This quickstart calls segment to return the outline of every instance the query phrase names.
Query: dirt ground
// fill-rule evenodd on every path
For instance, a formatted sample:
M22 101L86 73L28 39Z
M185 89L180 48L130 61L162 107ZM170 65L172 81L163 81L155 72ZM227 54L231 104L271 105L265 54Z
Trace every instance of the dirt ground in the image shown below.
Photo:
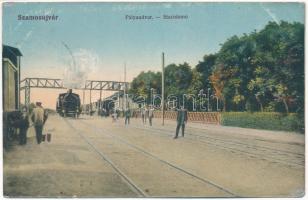
M52 133L52 142L44 142L38 145L35 140L33 127L29 128L27 145L23 146L15 144L8 150L4 151L3 182L5 196L16 197L158 197L300 197L304 195L304 183L305 143L304 135L296 133L258 130L193 123L188 123L186 127L185 136L174 140L175 122L171 121L166 121L163 127L160 119L154 119L154 125L142 124L141 119L131 119L130 125L125 126L123 119L113 123L110 118L106 118L83 116L79 119L61 118L56 115L51 115L48 120L44 129L44 133Z

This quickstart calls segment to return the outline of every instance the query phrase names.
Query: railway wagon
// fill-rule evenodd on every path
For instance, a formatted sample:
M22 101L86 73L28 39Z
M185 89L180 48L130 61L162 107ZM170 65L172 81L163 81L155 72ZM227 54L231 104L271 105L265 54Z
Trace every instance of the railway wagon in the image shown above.
M94 113L98 112L97 102L93 102L90 104L83 104L82 107L82 113L84 114L91 115L91 117Z
M59 94L59 96L57 100L57 104L56 109L60 116L65 117L73 117L78 118L81 112L81 109L80 98L78 94L73 93L71 89L69 89L67 93L63 93Z
M20 94L20 88L19 84L20 80L20 58L22 55L19 49L11 46L3 45L2 66L2 87L3 95L2 93L3 109L3 144L5 148L8 147L9 143L17 133L17 130L12 125L17 118L21 115L20 106L20 102L19 98Z

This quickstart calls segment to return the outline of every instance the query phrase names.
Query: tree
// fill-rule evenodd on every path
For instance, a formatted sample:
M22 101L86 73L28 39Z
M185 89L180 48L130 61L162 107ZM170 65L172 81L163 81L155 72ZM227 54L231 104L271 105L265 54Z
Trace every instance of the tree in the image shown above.
M158 93L161 93L161 73L159 72L155 72L150 71L146 72L142 72L135 78L133 80L131 84L131 87L128 93L137 96L142 96L147 99L147 103L150 103L151 97L151 88L156 89L157 94Z
M185 93L187 93L188 88L189 88L192 81L192 72L191 68L188 63L185 63L177 65L173 64L168 65L165 69L165 81L166 95L172 95L181 96Z
M205 55L201 61L193 69L186 63L177 65L172 63L165 68L165 87L166 95L174 95L182 98L183 94L192 94L197 95L201 89L212 88L217 98L223 102L224 111L231 111L229 110L242 111L246 110L253 111L259 110L264 111L269 110L283 112L295 112L304 114L304 25L300 23L290 23L282 21L280 23L270 22L260 31L256 31L240 36L233 36L228 39L222 44L220 49L217 53ZM161 88L161 73L149 72L141 72L133 81L130 92L141 95L150 96L150 88L156 88L159 92Z
M217 58L217 55L215 54L208 54L210 55L206 55L203 57L203 61L199 62L196 66L195 68L197 72L199 72L201 75L202 82L203 88L208 88L212 87L209 77L210 77L213 71L214 66Z
M274 84L273 94L274 100L283 102L284 107L286 112L289 112L289 107L296 104L297 109L293 109L296 111L303 111L304 103L303 104L304 94L304 26L299 23L288 23L283 21L279 24L271 22L257 35L256 39L260 44L258 48L259 53L258 55L259 64L266 67L270 70L270 78Z
M202 74L197 71L195 67L192 71L192 78L191 83L188 89L187 90L188 94L197 95L198 95L200 90L203 88L204 88L203 85L202 80L203 82Z
M223 111L226 111L227 106L227 102L225 96L224 90L226 85L226 83L231 73L225 70L223 64L219 64L217 65L216 65L211 76L209 78L214 89L216 97L223 102Z

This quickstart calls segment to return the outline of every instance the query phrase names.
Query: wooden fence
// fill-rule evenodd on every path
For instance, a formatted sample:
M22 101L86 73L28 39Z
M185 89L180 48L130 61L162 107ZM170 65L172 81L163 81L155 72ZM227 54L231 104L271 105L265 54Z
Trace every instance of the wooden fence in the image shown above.
M220 124L221 120L221 116L219 112L188 112L188 121L195 122L203 123L216 124ZM165 111L165 119L172 120L176 120L177 116L177 112L175 111ZM154 118L162 118L162 111L154 111Z

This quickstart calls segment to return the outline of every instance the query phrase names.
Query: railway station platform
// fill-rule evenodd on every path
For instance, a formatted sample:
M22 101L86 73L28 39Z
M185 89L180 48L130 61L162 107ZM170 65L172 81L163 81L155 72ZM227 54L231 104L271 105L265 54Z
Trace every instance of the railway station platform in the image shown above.
M129 125L125 126L123 118L116 122L112 122L111 118L91 117L82 115L80 119L62 118L57 115L50 115L44 129L44 134L48 133L52 134L51 142L36 143L33 127L29 128L27 145L21 146L16 144L4 153L4 195L12 197L299 197L304 195L304 135L295 133L258 130L193 123L187 124L184 138L173 139L175 128L175 122L166 120L165 126L161 126L161 119L154 119L153 127L142 123L140 119L132 119Z

